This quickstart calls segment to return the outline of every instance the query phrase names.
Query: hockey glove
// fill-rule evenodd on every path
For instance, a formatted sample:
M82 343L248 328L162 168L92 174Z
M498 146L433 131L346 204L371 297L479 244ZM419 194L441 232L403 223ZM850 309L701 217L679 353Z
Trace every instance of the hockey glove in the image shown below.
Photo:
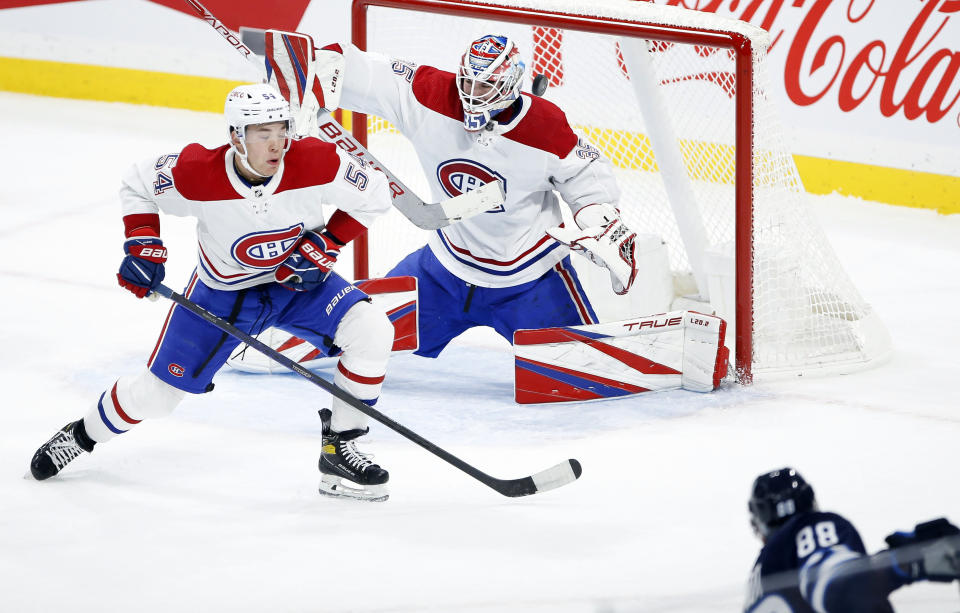
M310 291L323 284L336 262L341 246L328 232L323 234L308 230L302 237L295 248L294 253L285 260L278 268L275 273L275 279L286 288L296 291Z
M550 236L591 260L596 265L607 268L610 274L613 291L619 295L627 294L634 281L637 273L635 257L635 246L636 234L624 225L616 208L609 204L590 204L575 212L574 219L580 229L561 227L548 228L547 232Z
M139 298L143 298L160 285L165 275L164 263L167 259L167 251L159 238L131 238L124 242L124 251L127 255L123 258L117 277L119 285L131 292Z
M960 530L943 517L919 524L917 524L913 532L897 532L890 535L885 539L897 561L898 569L912 581L922 579L939 582L950 582L960 578ZM900 551L907 555L897 555Z
M290 104L295 134L299 137L318 135L317 114L321 109L335 110L339 103L344 64L344 57L340 45L331 45L317 50L310 35L268 29L265 33L265 59L268 82L277 89Z

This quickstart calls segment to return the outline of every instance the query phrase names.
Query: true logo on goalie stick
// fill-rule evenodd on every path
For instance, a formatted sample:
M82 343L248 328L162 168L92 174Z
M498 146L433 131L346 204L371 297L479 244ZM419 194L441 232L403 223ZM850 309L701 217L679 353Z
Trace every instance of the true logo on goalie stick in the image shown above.
M503 176L483 165L471 160L461 158L448 160L440 163L437 169L437 177L446 195L452 198L474 190L486 184L499 180L506 194L507 188L507 181ZM486 212L503 212L505 207L501 203Z
M243 236L234 243L231 250L235 260L244 266L253 268L264 269L274 268L283 262L291 253L300 237L304 227L303 222L282 230L276 230L254 233Z

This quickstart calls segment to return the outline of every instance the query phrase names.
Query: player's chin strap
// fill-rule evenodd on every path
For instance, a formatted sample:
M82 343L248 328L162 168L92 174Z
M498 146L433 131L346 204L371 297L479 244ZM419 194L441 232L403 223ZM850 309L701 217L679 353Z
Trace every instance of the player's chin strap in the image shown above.
M247 161L247 155L240 152L239 148L231 143L231 145L235 153L235 157L246 171L257 177L266 179L267 175L260 174L260 173L253 169L251 165Z
M235 144L231 137L230 144L237 158L244 169L253 175L259 178L265 179L269 178L269 175L264 175L256 171L248 162L248 157L246 152L245 154L246 146L245 137L244 133L246 129L245 127L240 129L233 128L233 134L236 134L245 152L241 152L239 147ZM289 150L292 140L288 137L285 142L284 152Z

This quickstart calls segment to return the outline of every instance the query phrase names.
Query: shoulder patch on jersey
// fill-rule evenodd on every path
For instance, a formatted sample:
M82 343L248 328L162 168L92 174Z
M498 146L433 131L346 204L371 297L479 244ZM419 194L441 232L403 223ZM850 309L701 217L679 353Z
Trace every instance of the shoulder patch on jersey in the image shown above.
M576 146L578 142L578 137L569 125L565 114L556 104L535 96L524 96L525 100L531 107L514 128L502 134L506 138L525 145L551 153L561 158L565 158Z
M283 191L327 184L335 179L339 171L340 159L337 153L337 145L324 142L316 138L311 137L293 141L289 150L284 157L284 169L280 184L274 193L279 193Z
M226 200L237 199L241 197L232 186L225 172L224 156L229 148L226 144L211 150L193 142L184 148L180 154L172 171L175 186L180 195L189 200L198 201Z
M459 122L463 122L463 108L456 90L455 74L428 66L420 66L415 72L412 85L412 90L418 102L429 109L446 116Z

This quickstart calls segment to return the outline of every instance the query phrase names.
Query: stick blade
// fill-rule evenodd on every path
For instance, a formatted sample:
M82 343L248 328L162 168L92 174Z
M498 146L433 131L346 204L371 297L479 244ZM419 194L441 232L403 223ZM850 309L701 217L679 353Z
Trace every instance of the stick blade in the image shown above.
M555 489L577 480L582 475L582 467L576 459L569 459L550 468L530 476L514 480L504 481L492 486L500 493L509 497L521 497Z
M579 462L575 459L569 459L553 467L535 474L531 477L535 484L538 492L548 491L562 486L571 483L579 478L582 473L582 468Z
M448 221L460 221L487 211L503 204L505 200L505 194L501 182L497 180L486 184L476 189L447 200L440 204Z

